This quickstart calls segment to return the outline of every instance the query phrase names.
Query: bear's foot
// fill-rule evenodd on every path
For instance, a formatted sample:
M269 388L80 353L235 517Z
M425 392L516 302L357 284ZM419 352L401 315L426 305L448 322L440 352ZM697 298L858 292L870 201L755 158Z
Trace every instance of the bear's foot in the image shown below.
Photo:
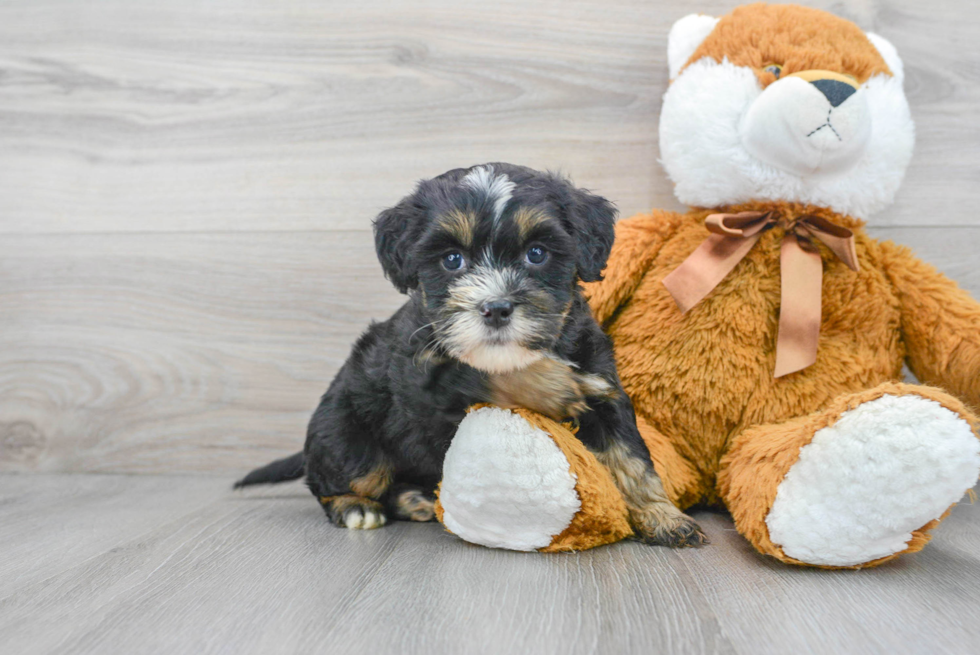
M914 394L879 396L842 413L836 422L816 431L782 479L765 520L771 541L788 557L806 564L839 567L858 566L910 550L914 532L939 518L975 484L980 470L980 444L968 422L939 402Z

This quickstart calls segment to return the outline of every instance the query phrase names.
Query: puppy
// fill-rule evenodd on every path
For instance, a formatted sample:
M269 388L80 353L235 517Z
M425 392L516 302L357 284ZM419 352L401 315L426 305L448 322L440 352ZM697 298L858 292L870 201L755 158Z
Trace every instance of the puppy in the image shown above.
M649 543L678 547L706 542L697 524L669 502L636 425L633 409L619 382L610 341L596 324L578 282L599 280L613 241L615 210L607 200L576 188L559 176L501 163L451 171L419 184L415 191L374 221L376 251L388 279L410 299L391 318L368 328L327 390L311 419L304 451L252 472L235 487L305 477L332 523L346 528L376 528L393 519L432 521L434 492L440 480L444 456L467 407L487 401L505 407L524 406L558 419L573 418L579 422L578 437L610 471L626 501L635 535Z

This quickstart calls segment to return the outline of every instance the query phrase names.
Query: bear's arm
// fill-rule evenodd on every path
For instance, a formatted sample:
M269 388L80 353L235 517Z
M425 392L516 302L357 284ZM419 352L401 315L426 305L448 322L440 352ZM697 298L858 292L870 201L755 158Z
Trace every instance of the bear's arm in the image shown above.
M613 316L618 308L632 296L663 245L674 235L683 215L672 212L655 210L648 214L640 214L617 222L615 240L601 281L585 284L585 295L598 322L605 327L606 321Z
M883 265L901 303L901 326L903 339L907 348L907 361L910 368L920 381L942 387L969 403L976 409L980 409L980 304L954 282L928 264L913 256L908 248L890 242L880 243Z

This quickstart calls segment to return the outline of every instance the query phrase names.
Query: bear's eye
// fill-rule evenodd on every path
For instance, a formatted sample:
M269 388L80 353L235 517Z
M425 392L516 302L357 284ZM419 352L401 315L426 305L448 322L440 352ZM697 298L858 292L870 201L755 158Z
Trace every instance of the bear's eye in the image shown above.
M780 78L782 70L782 66L777 64L771 64L766 66L763 70L774 75L777 80Z
M442 256L442 264L445 269L451 271L457 271L462 269L465 265L465 260L462 254L457 251L452 251Z
M547 259L548 253L542 246L531 246L526 253L526 260L531 264L536 265L540 265Z

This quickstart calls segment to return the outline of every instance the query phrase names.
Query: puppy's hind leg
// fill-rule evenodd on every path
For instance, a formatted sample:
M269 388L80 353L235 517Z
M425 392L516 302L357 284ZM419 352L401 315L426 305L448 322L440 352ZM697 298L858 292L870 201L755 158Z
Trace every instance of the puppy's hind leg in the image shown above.
M307 484L313 494L317 496L329 520L337 526L355 529L371 529L387 524L388 518L381 501L393 481L394 468L379 446L369 435L368 431L349 415L332 405L333 398L328 393L311 420L305 451L307 466Z
M379 463L375 464L364 473L353 478L348 484L349 492L329 495L318 494L321 503L330 521L338 526L353 529L371 529L384 526L388 519L384 508L379 499L386 494L392 479L392 470L387 461L382 458Z
M345 527L351 529L372 529L384 526L387 522L387 516L381 504L375 500L351 494L336 496L320 497L320 501L330 521L340 527Z
M435 495L430 490L426 490L422 486L408 483L395 483L389 490L384 500L388 515L396 519L424 522L435 520Z

